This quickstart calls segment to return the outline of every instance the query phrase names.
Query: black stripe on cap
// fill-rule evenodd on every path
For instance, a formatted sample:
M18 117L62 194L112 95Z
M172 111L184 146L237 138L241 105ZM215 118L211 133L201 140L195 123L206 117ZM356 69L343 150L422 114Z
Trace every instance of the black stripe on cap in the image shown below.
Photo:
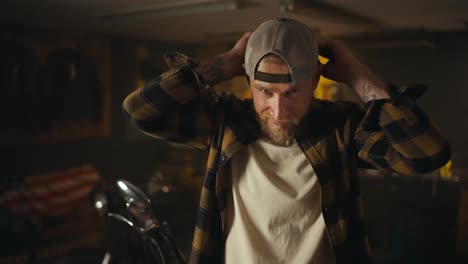
M255 73L255 80L257 80L270 83L291 83L291 81L292 79L290 74L273 74L257 71Z

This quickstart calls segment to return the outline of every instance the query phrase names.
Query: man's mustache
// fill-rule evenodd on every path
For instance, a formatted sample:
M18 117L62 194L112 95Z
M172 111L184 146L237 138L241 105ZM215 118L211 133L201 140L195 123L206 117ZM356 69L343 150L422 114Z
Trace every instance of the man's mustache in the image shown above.
M284 119L279 120L275 120L273 119L271 114L269 111L265 111L259 115L259 118L264 121L268 121L272 120L275 124L276 123L287 125L295 125L295 126L299 125L300 120L298 119L300 118L292 117L287 117Z

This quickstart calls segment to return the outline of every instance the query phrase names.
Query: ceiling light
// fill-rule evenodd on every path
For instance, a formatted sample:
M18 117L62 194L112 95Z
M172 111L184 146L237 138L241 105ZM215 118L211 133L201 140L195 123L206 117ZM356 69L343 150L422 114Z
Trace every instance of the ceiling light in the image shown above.
M141 15L162 16L179 16L199 14L205 14L218 12L231 11L239 9L243 5L243 1L237 0L187 0L171 1L169 0L164 2L160 1L154 4L137 7L114 10L100 16L99 19L104 20L108 20L119 19L127 17L132 17Z
M294 13L296 14L319 19L338 24L350 25L368 28L378 28L382 27L381 23L374 18L368 17L351 10L319 0L280 0L280 11Z

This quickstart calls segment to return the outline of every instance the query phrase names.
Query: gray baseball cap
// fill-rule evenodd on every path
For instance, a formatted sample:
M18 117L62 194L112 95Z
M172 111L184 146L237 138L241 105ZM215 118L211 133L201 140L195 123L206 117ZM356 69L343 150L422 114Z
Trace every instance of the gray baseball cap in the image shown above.
M318 66L318 43L316 35L309 27L295 20L283 18L270 20L263 23L252 33L248 41L245 54L245 68L247 75L257 80L275 83L295 83L313 78ZM269 54L276 54L285 61L289 68L290 74L270 74L257 71L258 65L262 58Z

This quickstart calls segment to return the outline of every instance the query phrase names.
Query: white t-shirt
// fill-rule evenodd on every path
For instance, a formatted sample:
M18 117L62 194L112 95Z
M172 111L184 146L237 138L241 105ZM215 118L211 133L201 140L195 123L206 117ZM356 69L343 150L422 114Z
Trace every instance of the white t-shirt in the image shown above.
M311 165L295 141L292 146L285 147L273 144L268 139L262 138L244 148L234 155L231 161L232 188L227 200L225 264L234 264L313 263L328 264L335 263L335 256L326 229L321 209L321 190L317 177Z

